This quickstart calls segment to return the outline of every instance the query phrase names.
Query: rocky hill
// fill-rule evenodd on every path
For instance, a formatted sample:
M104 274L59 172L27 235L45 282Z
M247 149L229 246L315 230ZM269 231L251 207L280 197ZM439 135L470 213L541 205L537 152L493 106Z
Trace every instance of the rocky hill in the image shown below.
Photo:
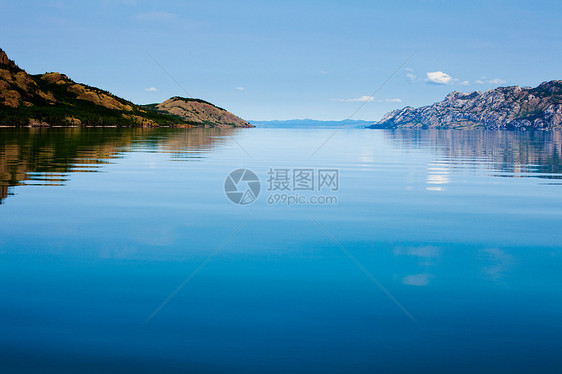
M439 128L462 129L480 128L499 129L562 129L562 81L551 81L543 83L535 88L530 88L515 86L498 88L484 92L477 91L470 93L452 92L442 101L431 105L418 108L407 107L387 113L379 122L368 128Z
M31 75L11 61L4 51L0 48L0 126L104 126L149 127L167 126L186 127L196 126L219 127L249 127L246 122L230 113L211 104L197 100L190 100L198 103L196 111L188 116L182 114L166 103L174 102L176 98L168 100L159 108L138 105L103 90L74 82L64 74L54 72L35 75Z
M174 115L189 123L195 124L208 127L254 127L253 125L229 112L210 103L199 99L185 98L175 96L159 104L153 104L145 106L151 109L156 110L160 112Z

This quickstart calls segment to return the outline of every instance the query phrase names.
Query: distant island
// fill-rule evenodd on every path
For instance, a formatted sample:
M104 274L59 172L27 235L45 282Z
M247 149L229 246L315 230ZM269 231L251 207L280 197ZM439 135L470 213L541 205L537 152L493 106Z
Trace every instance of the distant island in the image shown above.
M428 129L471 129L475 128L496 129L530 129L549 130L562 128L562 81L556 81L545 82L534 88L514 86L510 87L502 87L482 92L477 91L469 93L452 92L442 101L431 105L418 108L407 107L387 113L380 121L367 128L380 129L399 128Z
M53 126L106 126L129 127L158 127L163 126L186 127L255 127L249 123L231 113L208 102L199 99L174 97L160 104L138 105L98 88L74 82L64 74L54 72L35 75L31 75L11 61L4 51L0 48L0 126L48 127Z

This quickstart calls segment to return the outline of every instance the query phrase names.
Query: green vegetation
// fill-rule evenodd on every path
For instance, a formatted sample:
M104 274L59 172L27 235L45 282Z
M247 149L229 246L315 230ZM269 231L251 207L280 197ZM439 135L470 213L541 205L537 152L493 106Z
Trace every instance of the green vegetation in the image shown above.
M160 104L138 105L114 95L107 91L75 82L62 74L54 72L36 75L30 75L20 68L0 49L0 126L35 126L130 127L230 127L252 127L250 124L229 112L201 99L174 97Z
M22 107L16 108L6 107L2 107L0 111L0 124L12 126L25 126L29 124L29 119L34 119L38 122L44 122L53 126L67 126L71 125L92 126L140 127L147 125L152 122L156 125L161 126L171 126L188 124L175 116L158 113L150 111L142 112L135 108L130 114L137 116L141 116L143 118L129 117L124 117L122 111L104 108L88 102L82 102L74 105L58 105L54 106L46 105L35 105L32 107ZM72 113L72 118L81 121L73 123L69 118L69 113Z
M27 126L30 119L56 126L80 125L85 126L145 126L150 125L169 126L186 123L176 116L141 107L113 95L109 92L85 85L78 85L87 93L100 97L101 105L87 99L79 98L78 94L72 91L71 87L77 85L72 81L67 79L52 83L44 79L42 75L32 75L26 90L11 82L8 88L19 93L22 103L17 108L0 104L0 123L13 126ZM104 99L110 99L116 101L119 106L130 108L130 110L108 108L102 104ZM44 93L51 93L55 101L49 99ZM15 68L11 68L12 74L19 71Z
M76 83L64 75L57 73L50 73L35 75L29 75L6 56L0 48L0 125L9 126L29 126L31 121L33 125L66 126L107 126L130 127L179 126L191 125L175 115L155 110L152 106L140 106L114 95L107 91L86 85Z

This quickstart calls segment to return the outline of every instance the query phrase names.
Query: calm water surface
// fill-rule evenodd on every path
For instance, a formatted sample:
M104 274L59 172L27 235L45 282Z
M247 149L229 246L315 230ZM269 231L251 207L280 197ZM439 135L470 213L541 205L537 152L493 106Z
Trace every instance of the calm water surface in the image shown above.
M26 130L0 129L0 372L108 372L373 373L561 373L562 367L562 133L350 130L310 129L76 129ZM337 197L337 204L268 204L268 170L273 169L339 169L339 190L329 193ZM230 202L223 191L226 175L238 168L251 168L262 181L261 195L253 204L241 207ZM311 154L334 133L333 137L311 158Z

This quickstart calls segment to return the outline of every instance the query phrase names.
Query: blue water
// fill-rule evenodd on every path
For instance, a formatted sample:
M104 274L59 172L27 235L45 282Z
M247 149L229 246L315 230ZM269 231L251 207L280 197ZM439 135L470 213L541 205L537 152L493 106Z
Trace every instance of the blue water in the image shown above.
M562 134L554 132L391 131L359 129L242 129L73 129L27 130L0 129L0 372L5 373L117 372L342 373L560 373L562 362ZM268 204L268 172L272 169L305 169L338 169L339 190L312 192L338 198L331 204ZM230 202L223 191L227 174L241 167L253 170L262 181L258 200L243 207Z

